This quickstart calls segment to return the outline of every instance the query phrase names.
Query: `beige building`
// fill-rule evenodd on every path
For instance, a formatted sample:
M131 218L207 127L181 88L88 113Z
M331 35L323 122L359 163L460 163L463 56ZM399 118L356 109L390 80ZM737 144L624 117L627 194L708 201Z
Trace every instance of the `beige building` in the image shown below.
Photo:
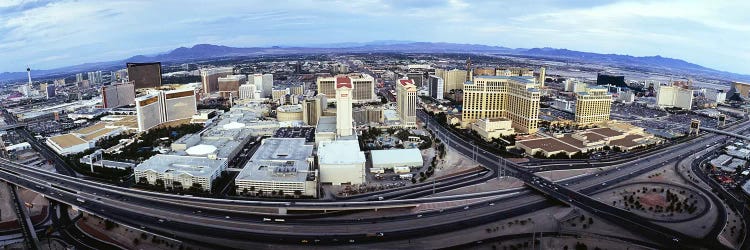
M215 92L219 90L219 85L218 78L225 77L233 73L233 68L229 67L225 68L219 68L201 69L200 71L201 75L202 87L204 93L209 94Z
M512 127L512 121L504 118L483 118L478 120L472 124L472 130L476 131L484 140L489 141L495 138L499 138L503 136L512 135L516 132L514 130Z
M375 80L371 75L360 73L350 73L352 74L338 75L331 77L318 77L316 81L318 94L325 94L325 96L336 96L336 79L341 78L348 78L352 85L352 100L356 103L361 103L379 101L375 93Z
M272 101L277 102L280 104L285 104L286 100L286 95L290 94L290 89L288 88L284 88L286 89L274 89L272 92Z
M225 98L239 98L239 90L240 86L246 83L246 75L229 75L225 77L220 77L217 79L218 83L218 91L221 96Z
M592 87L586 92L576 92L575 122L579 124L586 124L597 123L607 121L610 119L610 113L612 100L612 96L605 87Z
M498 76L534 76L534 72L533 69L527 68L515 67L511 67L509 68L498 68L495 75Z
M736 82L732 82L730 88L728 97L735 93L738 93L740 97L744 98L746 99L750 97L750 83Z
M444 93L448 93L450 90L454 90L456 89L460 90L464 88L464 84L466 80L467 71L459 69L448 70L440 69L436 69L435 75L443 79L444 81Z
M319 119L322 115L323 108L322 106L322 102L321 98L317 97L306 97L302 103L303 115L302 113L303 118L303 122L308 125L313 126L317 125Z
M290 87L290 93L294 95L300 96L304 94L304 87L301 83L300 85L295 85Z
M292 121L303 121L303 109L302 105L297 104L295 105L283 105L278 107L276 111L277 111L277 119L279 122Z
M399 79L396 84L397 94L397 110L399 117L401 121L401 125L405 127L416 127L416 121L417 89L412 79Z
M476 76L473 82L467 82L464 87L464 97L462 117L462 126L465 127L481 118L506 118L512 121L512 126L517 132L535 134L538 128L539 114L540 92L534 77L502 76Z

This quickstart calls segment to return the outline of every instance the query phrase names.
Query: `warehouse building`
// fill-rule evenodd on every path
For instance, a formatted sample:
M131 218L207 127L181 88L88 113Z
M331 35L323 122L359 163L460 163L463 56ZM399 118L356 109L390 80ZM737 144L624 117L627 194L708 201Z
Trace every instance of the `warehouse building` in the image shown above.
M397 167L401 167L418 168L422 167L424 163L420 149L414 148L409 149L402 149L380 150L371 150L372 168L389 169L393 169Z
M320 182L324 184L340 185L353 184L360 184L365 183L365 163L366 161L364 153L360 151L358 140L338 140L334 141L324 141L319 143L318 152L320 175Z

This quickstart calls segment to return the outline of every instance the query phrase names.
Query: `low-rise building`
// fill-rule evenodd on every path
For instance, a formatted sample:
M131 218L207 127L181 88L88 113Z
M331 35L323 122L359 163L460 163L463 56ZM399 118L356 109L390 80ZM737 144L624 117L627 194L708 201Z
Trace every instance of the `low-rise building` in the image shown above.
M340 185L353 184L360 184L365 183L365 165L366 159L364 153L360 151L358 140L338 140L334 141L324 141L319 144L318 152L320 175L320 181L324 184Z
M235 180L237 194L262 195L270 195L275 194L281 196L292 195L317 197L318 184L317 173L314 169L313 145L306 145L304 138L269 138L262 141L261 145L244 167Z
M156 154L142 163L137 165L134 170L136 181L140 182L144 181L152 185L162 185L168 189L182 188L187 189L191 187L195 187L207 191L211 190L213 182L227 166L227 159L211 159L203 157Z
M412 148L408 149L402 149L380 150L371 150L372 168L389 169L396 170L393 168L399 167L418 168L423 166L424 161L420 150L416 148Z
M624 125L619 123L611 122L607 123L609 127L589 129L567 134L559 134L551 137L533 138L516 141L515 147L523 150L527 155L536 155L540 153L544 156L547 157L561 153L570 156L576 153L586 153L603 149L607 147L619 149L621 151L629 151L639 147L661 143L662 141L651 134L645 133L643 129L630 125Z
M279 122L296 121L303 121L303 109L302 105L296 104L294 105L283 105L278 107L276 111L277 111L277 119Z
M100 122L91 126L79 129L66 134L54 136L47 138L46 143L51 148L57 153L61 155L65 155L79 153L94 147L99 140L122 133L129 129L135 129L131 127L127 127L127 122Z
M495 138L499 138L503 136L511 135L516 134L512 126L512 121L508 119L502 118L483 118L478 120L472 124L471 128L479 134L485 141L490 141Z

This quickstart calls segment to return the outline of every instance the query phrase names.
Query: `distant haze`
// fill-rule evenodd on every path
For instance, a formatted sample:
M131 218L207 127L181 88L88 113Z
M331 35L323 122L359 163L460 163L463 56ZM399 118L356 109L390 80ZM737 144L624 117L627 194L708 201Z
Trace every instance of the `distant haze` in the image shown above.
M516 48L550 47L600 53L609 53L677 58L711 68L738 73L750 74L750 17L745 13L750 7L750 1L589 1L585 0L499 1L489 0L467 1L457 0L435 1L420 0L310 1L127 1L123 0L97 1L0 0L0 72L21 72L29 65L34 69L47 69L92 62L120 60L136 55L160 53L182 46L206 43L240 47L254 47L332 44L350 46L355 43L383 40L406 40L495 45Z

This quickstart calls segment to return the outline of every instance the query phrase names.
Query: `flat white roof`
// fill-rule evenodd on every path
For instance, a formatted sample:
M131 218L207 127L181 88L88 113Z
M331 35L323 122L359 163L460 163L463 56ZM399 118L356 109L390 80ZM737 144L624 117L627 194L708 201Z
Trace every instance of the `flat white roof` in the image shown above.
M204 157L184 156L160 154L156 154L142 163L136 166L135 171L145 171L150 170L162 174L169 173L174 175L185 174L195 177L211 177L225 163L226 159L209 159Z
M310 169L308 159L312 157L313 149L313 145L306 145L305 138L268 138L263 140L261 145L235 179L240 180L269 181L289 181L302 182L307 180L309 175L313 173ZM313 174L310 178L314 178Z
M204 156L213 153L217 151L217 147L212 145L200 144L186 149L185 152L190 155L197 155Z
M316 127L316 133L321 132L319 133L328 132L335 132L336 130L336 117L334 116L321 116L319 119L318 124Z
M371 154L373 166L383 164L397 164L409 165L418 163L423 164L423 160L420 149L414 148L410 149L403 149L381 150L370 150Z
M319 161L321 165L328 164L355 164L364 163L366 160L364 154L360 149L358 140L337 140L335 141L329 141L321 142L318 151Z

